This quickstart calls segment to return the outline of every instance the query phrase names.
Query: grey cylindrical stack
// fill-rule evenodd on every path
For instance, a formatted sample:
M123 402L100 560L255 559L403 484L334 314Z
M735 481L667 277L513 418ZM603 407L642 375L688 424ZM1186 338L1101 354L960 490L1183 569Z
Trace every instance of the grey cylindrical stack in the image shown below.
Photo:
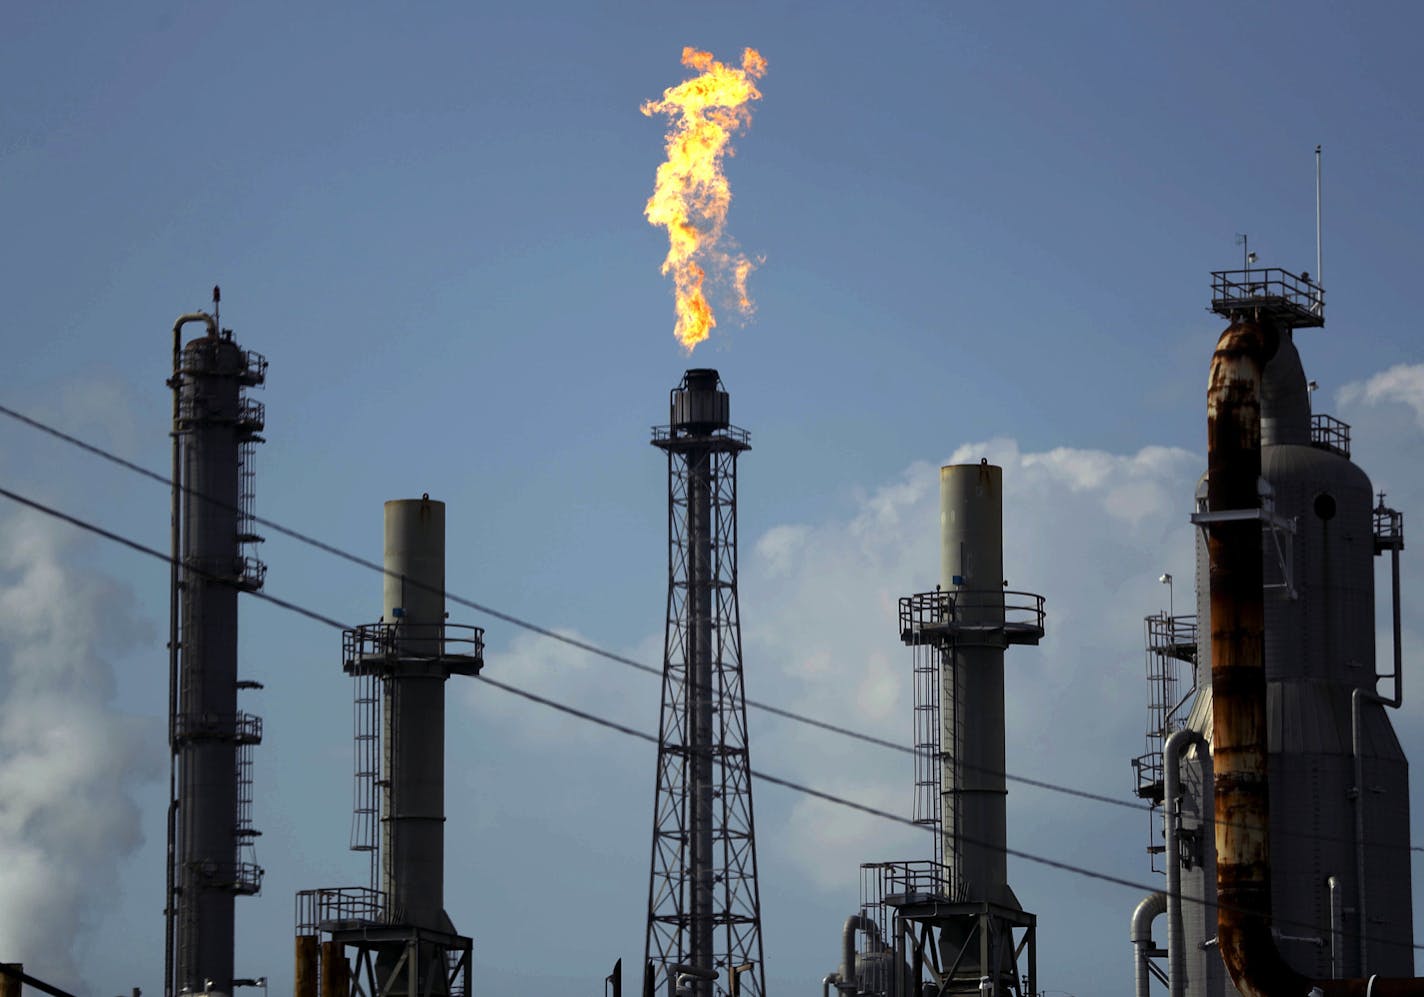
M1007 884L1004 689L1004 628L1002 524L1002 468L985 462L941 467L941 572L943 589L955 595L960 635L944 661L949 673L941 681L942 804L945 864L950 868L954 890L968 898L1018 907ZM984 627L983 637L974 636L977 627Z
M395 624L396 655L406 664L385 680L382 828L382 886L392 910L405 924L445 931L443 887L445 669L419 665L420 660L438 661L442 652L441 630L445 619L445 503L424 498L385 502L383 620Z

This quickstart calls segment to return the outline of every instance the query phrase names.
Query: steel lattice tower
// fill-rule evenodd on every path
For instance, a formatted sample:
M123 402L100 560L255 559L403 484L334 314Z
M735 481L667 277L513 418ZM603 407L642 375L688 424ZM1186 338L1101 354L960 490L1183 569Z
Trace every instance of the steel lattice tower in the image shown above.
M645 959L652 989L712 997L717 979L726 992L764 997L765 988L737 588L736 460L750 446L748 433L729 424L729 399L715 370L693 369L671 393L670 425L654 429L653 445L667 452L669 475L669 583Z

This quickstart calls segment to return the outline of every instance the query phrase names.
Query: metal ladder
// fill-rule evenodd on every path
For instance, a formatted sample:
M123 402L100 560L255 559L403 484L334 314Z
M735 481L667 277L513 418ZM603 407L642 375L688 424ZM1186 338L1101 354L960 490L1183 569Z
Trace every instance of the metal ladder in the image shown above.
M379 852L381 742L380 731L381 709L381 682L377 674L356 674L353 689L354 760L353 815L350 843L350 850L368 853L370 858L370 884L373 889L378 888Z

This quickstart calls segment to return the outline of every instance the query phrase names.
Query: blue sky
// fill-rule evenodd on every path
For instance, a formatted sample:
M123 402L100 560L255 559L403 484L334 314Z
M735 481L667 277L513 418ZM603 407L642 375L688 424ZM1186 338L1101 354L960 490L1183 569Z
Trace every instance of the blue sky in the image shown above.
M1047 594L1055 628L1044 648L1010 655L1014 771L1126 797L1144 718L1139 617L1160 607L1159 572L1190 578L1190 494L1203 460L1205 370L1216 335L1207 274L1240 260L1237 232L1271 265L1314 269L1314 145L1325 146L1325 273L1331 325L1300 340L1319 406L1356 423L1356 457L1409 518L1424 508L1424 380L1414 291L1424 229L1418 11L1413 5L800 3L587 5L11 5L0 17L0 327L10 371L1 400L160 470L167 465L169 326L222 284L224 324L271 360L257 492L260 514L378 559L382 500L427 492L449 503L450 590L655 662L666 593L664 462L645 442L685 366L718 366L756 448L742 460L743 607L750 694L908 740L908 656L893 639L892 600L935 581L934 466L986 454L1006 465L1009 579ZM641 958L653 761L646 747L451 683L448 899L455 925L474 936L483 993L591 992L616 957ZM93 765L69 765L70 801L105 829L69 844L87 863L53 929L72 941L25 960L95 994L160 987L166 567L0 508L12 662L75 656L93 675L63 688ZM244 671L267 686L250 707L268 718L257 770L264 896L239 904L239 970L289 987L292 893L361 881L363 863L345 851L350 807L350 693L334 633L249 601L242 634ZM729 60L752 45L770 62L751 129L736 142L728 232L764 264L751 278L759 313L745 328L728 319L690 361L672 339L671 289L658 272L666 241L640 214L662 154L661 124L637 108L680 78L687 43ZM757 796L768 972L779 992L809 991L835 963L839 924L858 902L857 862L913 855L913 839L766 787ZM1126 924L1137 894L1013 864L1010 879L1039 917L1044 985L1069 993L1128 993ZM0 423L0 476L11 486L161 548L168 542L165 491L8 425ZM490 673L655 729L657 692L651 680L456 610L451 619L488 625ZM1009 800L1014 845L1148 882L1142 819L1016 788ZM753 718L757 765L891 807L909 809L910 771L902 761ZM265 547L270 591L353 623L379 614L379 579L275 537ZM1407 631L1424 632L1417 572L1405 554ZM1407 751L1424 729L1412 698L1399 719ZM34 833L12 810L6 842Z

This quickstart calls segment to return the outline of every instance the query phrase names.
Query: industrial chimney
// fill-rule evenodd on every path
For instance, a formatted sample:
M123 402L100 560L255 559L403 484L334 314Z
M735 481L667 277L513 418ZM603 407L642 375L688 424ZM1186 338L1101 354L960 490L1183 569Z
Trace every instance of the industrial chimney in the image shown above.
M1003 469L985 461L941 467L941 583L933 590L899 600L899 636L913 651L915 702L915 820L935 833L932 859L862 865L862 912L845 923L841 967L825 981L843 993L898 997L946 994L1026 997L1037 992L1035 914L1024 911L1007 881L1004 652L1011 645L1037 645L1044 635L1043 596L1005 589L1002 542ZM853 945L856 932L865 940L857 956Z
M379 622L343 631L343 667L355 680L355 801L351 848L370 855L370 886L303 891L297 895L296 997L344 997L357 992L374 997L460 997L470 994L472 939L458 934L444 908L444 811L445 681L452 675L478 675L483 665L483 629L446 623L445 598L445 505L426 496L385 503L383 612Z

